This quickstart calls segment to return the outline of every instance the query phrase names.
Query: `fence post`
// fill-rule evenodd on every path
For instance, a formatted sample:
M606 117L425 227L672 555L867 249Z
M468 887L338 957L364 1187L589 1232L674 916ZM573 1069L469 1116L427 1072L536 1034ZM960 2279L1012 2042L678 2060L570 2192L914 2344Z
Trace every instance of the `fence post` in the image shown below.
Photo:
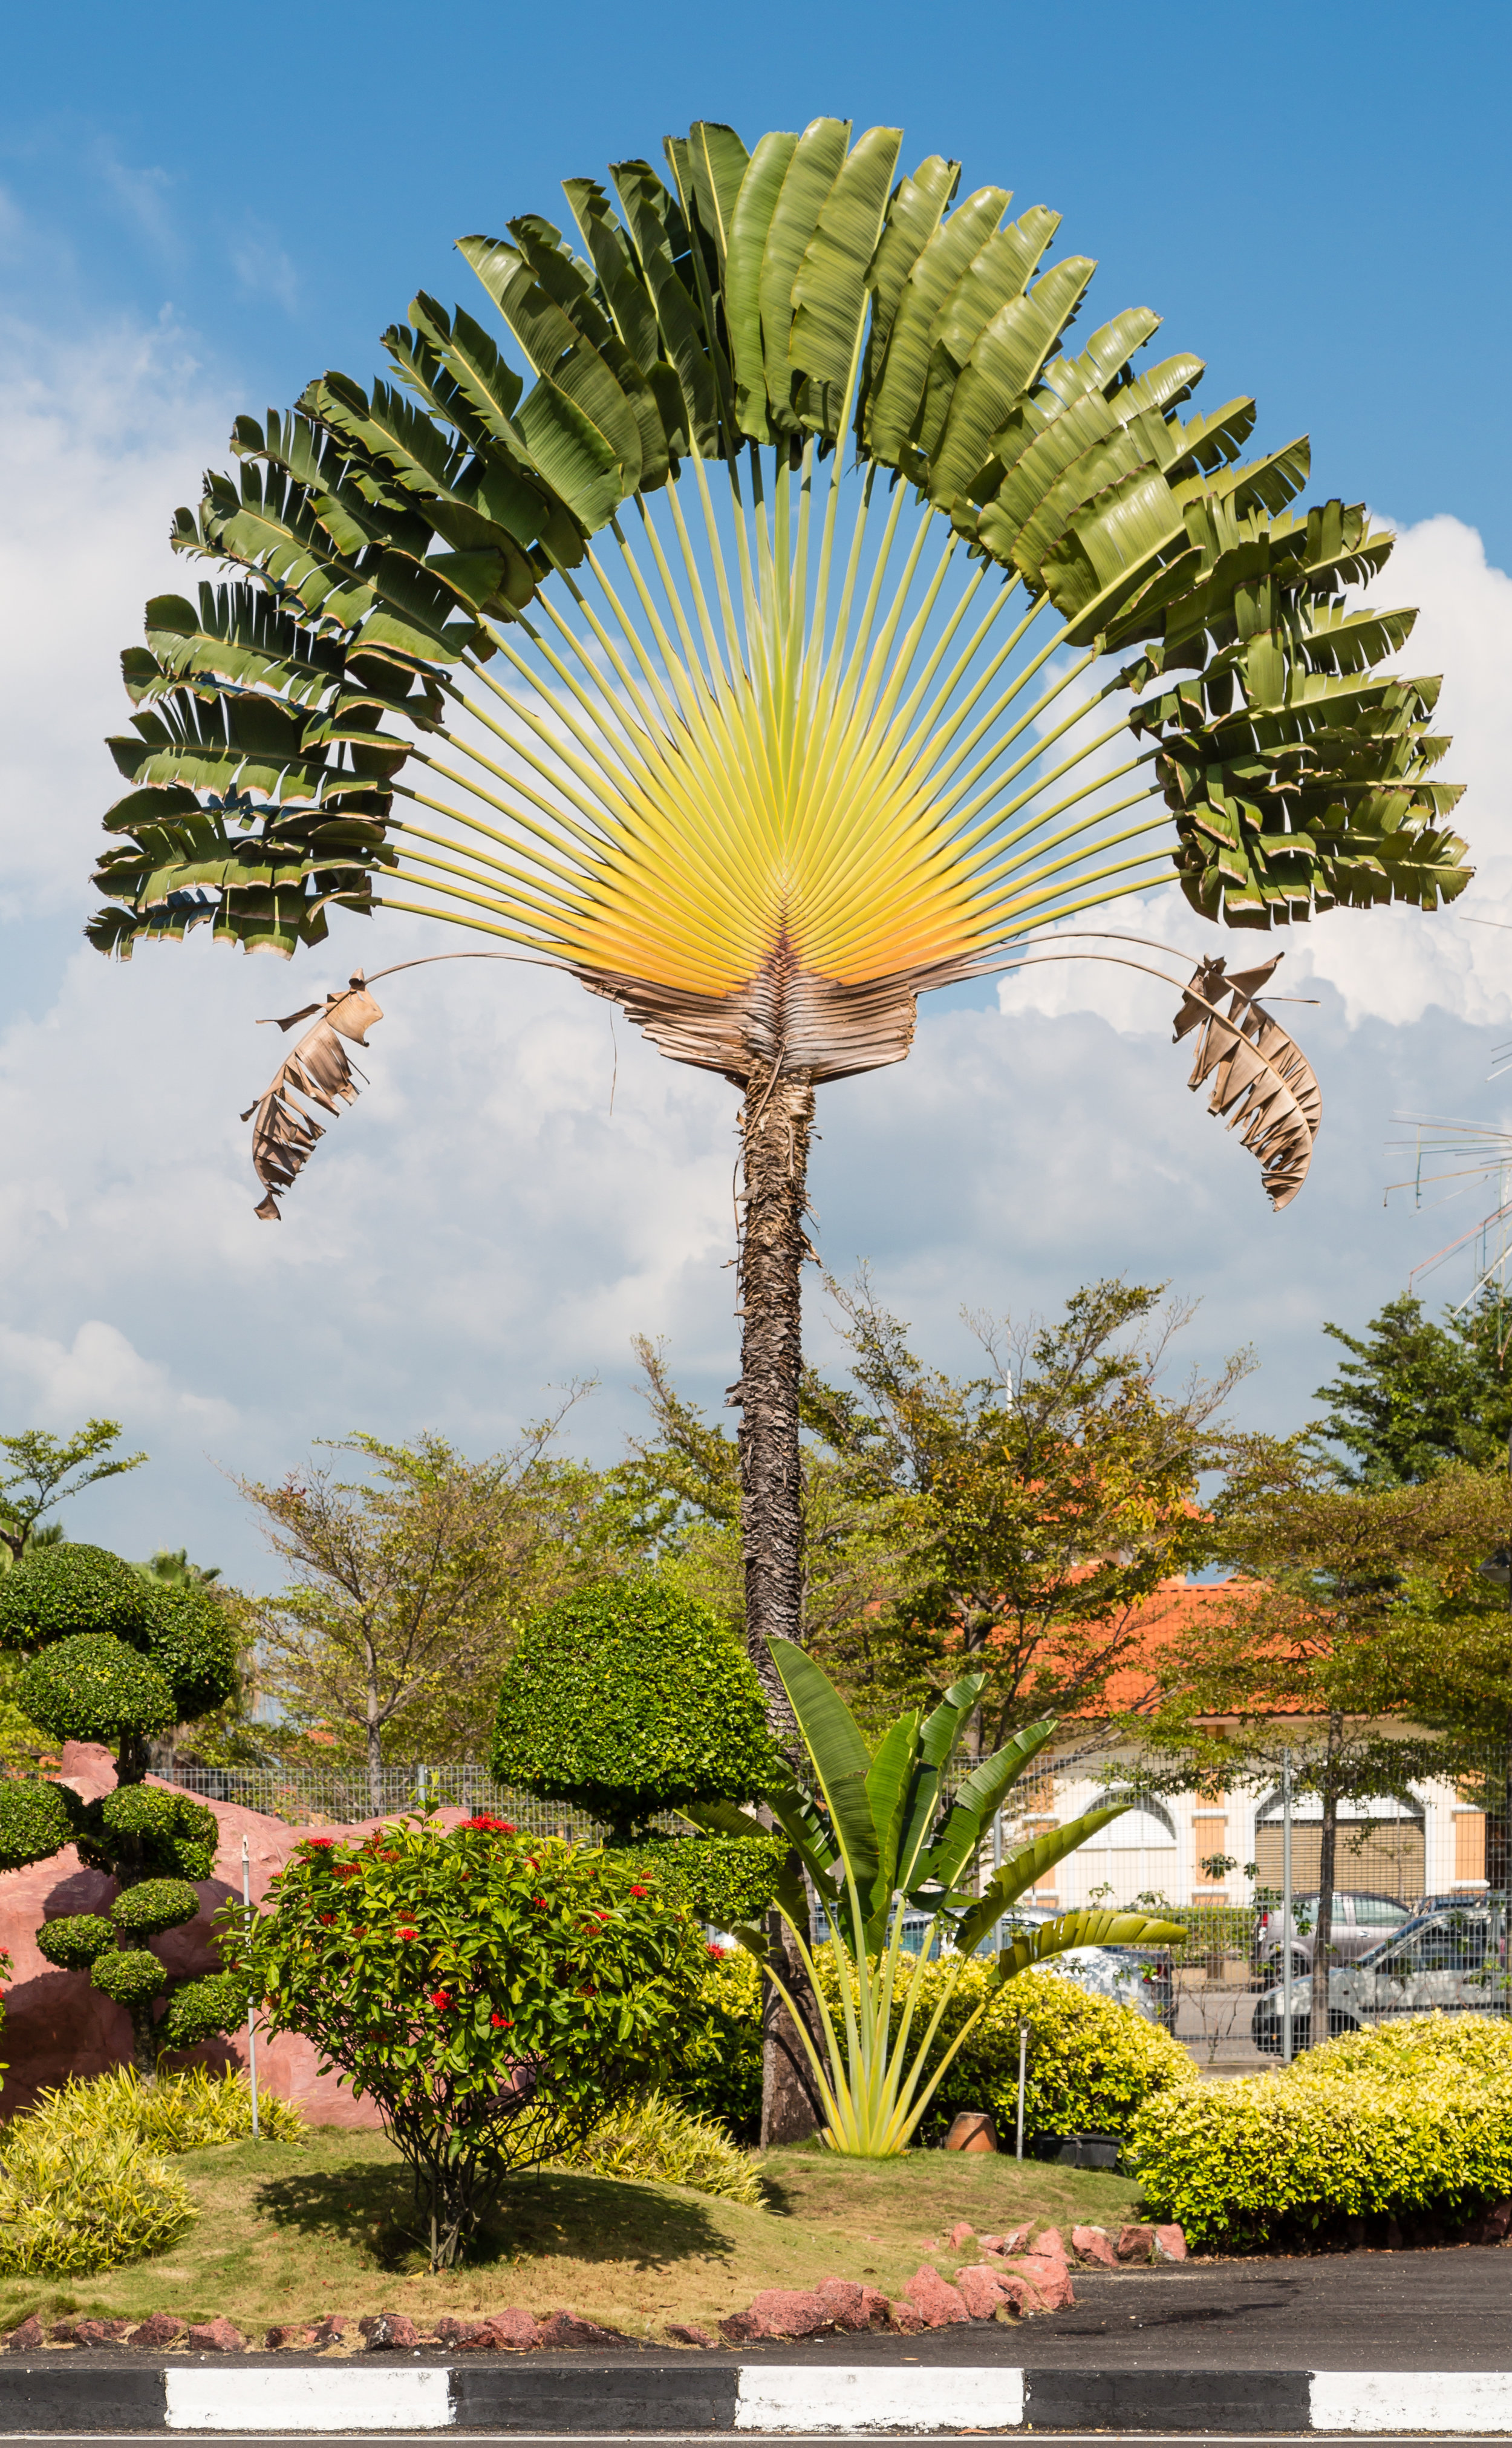
M1283 1852L1283 2064L1290 2066L1293 2056L1292 1977L1292 1801L1291 1747L1285 1747L1282 1755Z
M249 1989L247 2022L249 2056L249 2076L252 2105L252 2135L255 2140L259 2138L259 2115L256 2056L255 2008L253 1994ZM250 1863L248 1839L244 1833L241 1840L241 1858L243 1884L244 1928L250 1939L252 1913L250 1894Z

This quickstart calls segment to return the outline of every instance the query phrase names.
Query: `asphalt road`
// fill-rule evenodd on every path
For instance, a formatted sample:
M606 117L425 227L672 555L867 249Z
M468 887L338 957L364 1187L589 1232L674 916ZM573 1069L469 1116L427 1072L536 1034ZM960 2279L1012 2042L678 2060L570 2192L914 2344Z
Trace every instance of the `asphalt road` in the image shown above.
M1309 2448L1359 2448L1358 2435L1265 2433L1256 2435L1101 2431L1086 2434L1054 2433L1055 2448L1104 2448L1123 2438L1139 2443L1139 2448L1284 2448L1306 2441ZM345 2440L350 2448L436 2448L437 2439L459 2437L480 2443L497 2439L501 2448L577 2448L584 2434L504 2434L471 2430L443 2432L321 2435ZM219 2448L311 2448L311 2435L156 2433L87 2434L88 2448L141 2448L148 2440L160 2448L164 2438L215 2438ZM593 2448L710 2448L711 2434L592 2434ZM781 2448L876 2448L878 2435L824 2434L810 2438L795 2434L781 2434ZM930 2435L928 2448L980 2448L983 2440L996 2436L1010 2443L1033 2435L1019 2430L999 2434ZM1510 2435L1434 2435L1434 2448L1490 2448ZM30 2448L81 2448L82 2434L23 2434ZM1423 2434L1372 2435L1370 2448L1422 2448ZM720 2434L725 2440L756 2435Z

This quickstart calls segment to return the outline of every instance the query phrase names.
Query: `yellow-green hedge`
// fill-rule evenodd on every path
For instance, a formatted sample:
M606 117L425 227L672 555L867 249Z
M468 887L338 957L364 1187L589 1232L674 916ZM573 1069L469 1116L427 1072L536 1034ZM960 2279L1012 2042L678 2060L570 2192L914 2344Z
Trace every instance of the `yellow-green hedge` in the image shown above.
M1202 2248L1245 2248L1335 2228L1346 2220L1381 2215L1464 2220L1484 2204L1512 2193L1512 2029L1483 2018L1410 2018L1373 2033L1344 2036L1288 2068L1255 2077L1174 2090L1149 2099L1138 2116L1128 2149L1152 2216L1181 2223L1191 2243Z

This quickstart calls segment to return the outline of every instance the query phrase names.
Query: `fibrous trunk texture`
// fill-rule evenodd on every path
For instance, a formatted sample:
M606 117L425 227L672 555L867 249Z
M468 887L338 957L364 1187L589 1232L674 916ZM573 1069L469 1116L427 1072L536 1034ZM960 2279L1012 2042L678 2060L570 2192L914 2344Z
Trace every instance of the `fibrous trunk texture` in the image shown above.
M770 1650L774 1635L801 1644L803 1634L802 1531L798 1400L801 1361L801 1267L809 1250L802 1224L814 1094L811 1077L763 1069L747 1081L741 1121L744 1199L738 1276L742 1320L739 1450L747 1645L775 1738L797 1769L801 1762L801 1742ZM808 2060L787 2006L770 1980L763 1980L763 2147L804 2139L819 2121ZM789 1995L807 2005L809 1983L782 1917L773 1914L768 1930Z

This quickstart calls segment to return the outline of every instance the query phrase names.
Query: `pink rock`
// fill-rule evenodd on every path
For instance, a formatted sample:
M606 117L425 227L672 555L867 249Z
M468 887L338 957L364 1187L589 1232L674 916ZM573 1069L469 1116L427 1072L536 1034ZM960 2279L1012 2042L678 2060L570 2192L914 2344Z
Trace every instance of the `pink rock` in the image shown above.
M993 2318L1004 2293L1005 2279L1003 2273L985 2263L963 2267L957 2271L955 2284L965 2303L969 2317L977 2322Z
M947 2239L952 2248L962 2251L967 2244L975 2240L975 2230L968 2223L961 2222L951 2228Z
M224 2354L246 2352L246 2341L240 2332L222 2315L208 2323L189 2325L185 2343L191 2351Z
M135 2328L132 2338L133 2346L160 2349L171 2346L184 2339L187 2325L182 2318L163 2312L158 2312L151 2315Z
M1174 2225L1156 2225L1153 2231L1156 2259L1183 2263L1188 2257L1186 2241L1182 2227Z
M1014 2265L1017 2273L1031 2285L1046 2311L1071 2307L1075 2300L1070 2273L1063 2257L1044 2256L1036 2253L1024 2256Z
M1029 2282L1016 2272L1005 2271L998 2274L1000 2300L995 2315L997 2319L1029 2317L1046 2308L1041 2297Z
M891 2327L901 2334L909 2335L918 2334L929 2325L924 2315L912 2302L900 2301L890 2304L889 2316Z
M48 2343L55 2346L75 2344L77 2324L72 2322L65 2321L52 2325L48 2332Z
M349 2316L328 2315L316 2326L315 2343L319 2347L324 2348L340 2343L353 2324Z
M8 2352L25 2352L40 2350L45 2344L45 2334L38 2317L32 2313L6 2337L3 2349Z
M924 2265L908 2283L905 2290L908 2297L918 2308L929 2328L967 2322L969 2317L965 2301L958 2288L947 2283L931 2266Z
M564 2309L559 2309L542 2325L539 2342L543 2346L560 2348L584 2348L623 2344L626 2341L622 2333L571 2315Z
M727 2343L737 2345L750 2342L755 2333L751 2323L744 2313L735 2313L720 2320L719 2326L721 2335Z
M314 2343L314 2331L308 2324L277 2324L268 2328L264 2343L267 2349L281 2350L307 2348Z
M400 2348L413 2348L418 2343L418 2331L412 2320L403 2314L385 2312L374 2316L364 2317L358 2324L359 2330L369 2349Z
M790 2340L818 2334L833 2325L834 2316L817 2291L776 2288L758 2291L745 2311L753 2338Z
M673 2324L667 2325L664 2334L672 2342L682 2345L704 2348L714 2348L717 2344L717 2340L696 2324Z
M511 2307L490 2315L484 2324L476 2342L478 2345L490 2344L499 2351L519 2352L532 2350L544 2342L541 2324L527 2311Z
M1119 2230L1115 2247L1118 2260L1121 2263L1147 2263L1153 2258L1155 2247L1155 2230L1150 2225L1125 2225Z
M1118 2258L1113 2243L1104 2229L1093 2227L1076 2227L1072 2232L1072 2245L1080 2262L1093 2266L1111 2268L1117 2266Z
M1028 2241L1028 2230L1022 2230L1027 2239L1019 2249L1042 2258L1058 2259L1063 2266L1067 2265L1066 2249L1060 2228L1048 2226L1037 2236Z
M869 2325L863 2308L868 2290L856 2283L832 2277L821 2281L814 2293L828 2324L844 2331L857 2331Z
M81 2346L99 2346L122 2343L128 2335L132 2324L124 2321L86 2318L75 2324L74 2342Z

